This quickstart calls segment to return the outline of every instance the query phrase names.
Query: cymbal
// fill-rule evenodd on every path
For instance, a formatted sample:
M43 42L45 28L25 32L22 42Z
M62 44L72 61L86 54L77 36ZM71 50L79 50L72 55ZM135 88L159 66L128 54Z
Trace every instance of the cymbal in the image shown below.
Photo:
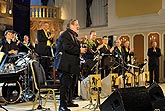
M18 55L27 55L27 53L25 52L18 52Z
M22 56L18 54L13 54L8 57L12 58Z

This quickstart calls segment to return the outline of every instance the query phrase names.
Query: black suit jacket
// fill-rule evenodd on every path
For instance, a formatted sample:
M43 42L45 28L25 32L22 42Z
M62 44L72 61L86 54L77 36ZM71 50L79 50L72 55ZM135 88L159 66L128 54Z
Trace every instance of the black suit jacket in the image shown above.
M43 29L39 30L37 30L37 36L38 44L36 46L36 52L40 55L46 56L50 56L50 52L48 51L47 44L48 37L46 35Z
M75 75L80 73L80 44L78 40L73 40L74 35L71 33L69 29L68 29L64 32L63 32L56 42L56 49L54 65L55 69L57 69L57 70L62 72L66 74L75 74Z
M127 53L126 48L127 47L123 46L124 54L125 54L125 58L124 58L126 63L131 63L131 56L134 56L134 53L133 52L129 53L130 49L131 48L128 48L128 52ZM128 60L128 55L130 59L130 61L128 61Z
M125 60L125 55L124 50L121 46L121 53L120 51L117 46L115 47L114 48L113 53L112 51L115 61L116 61L114 66L120 65L118 64L119 62L121 66L122 62L125 62L122 60Z
M101 48L100 49L100 53L102 57L101 61L101 65L104 69L104 67L110 65L111 59L109 48L108 46L108 50L105 45Z
M13 50L18 50L18 45L17 47L16 42L11 41L10 45L5 38L2 42L2 47L1 51L5 53L6 54L8 54L8 51Z
M161 53L160 48L156 48L156 52L153 52L153 48L149 48L148 51L147 56L148 54L149 60L149 65L159 65L159 58L161 55Z

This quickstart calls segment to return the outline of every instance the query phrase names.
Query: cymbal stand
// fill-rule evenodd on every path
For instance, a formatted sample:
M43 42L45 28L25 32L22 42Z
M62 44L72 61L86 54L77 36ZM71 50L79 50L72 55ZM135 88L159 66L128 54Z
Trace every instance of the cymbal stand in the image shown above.
M30 90L30 76L29 71L30 73L28 62L27 64L27 70L25 70L26 72L25 71L24 83L25 87L24 85L24 90L22 92L22 98L25 102L30 101L30 98L31 100L34 96L34 92Z
M4 109L5 111L9 111L5 108L0 104L0 108Z

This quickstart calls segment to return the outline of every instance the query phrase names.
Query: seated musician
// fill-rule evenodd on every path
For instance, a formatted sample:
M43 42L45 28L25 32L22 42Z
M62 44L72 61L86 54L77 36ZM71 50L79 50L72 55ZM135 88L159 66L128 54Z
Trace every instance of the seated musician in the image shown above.
M19 46L21 41L20 40L19 41L20 37L16 31L12 30L12 41L17 43L15 44Z
M102 55L101 64L101 79L102 79L107 76L109 75L110 71L110 66L109 66L111 61L110 57L111 59L110 54L110 49L109 51L110 47L109 45L108 47L108 37L107 36L103 36L102 41L103 43L97 47L97 50L101 51L100 52L101 57Z
M24 35L23 41L20 46L19 48L19 52L24 52L28 53L30 51L34 51L34 47L32 45L29 40L29 36L28 35Z
M11 55L16 55L18 51L18 47L16 43L17 43L12 41L12 37L13 37L13 31L12 30L7 30L7 31L5 31L4 36L5 36L5 39L2 41L2 49L1 49L1 52L3 52L9 56L11 56ZM8 61L7 62L10 62L13 61L13 59L11 60L11 59L8 59ZM9 61L9 60L11 60L11 61Z

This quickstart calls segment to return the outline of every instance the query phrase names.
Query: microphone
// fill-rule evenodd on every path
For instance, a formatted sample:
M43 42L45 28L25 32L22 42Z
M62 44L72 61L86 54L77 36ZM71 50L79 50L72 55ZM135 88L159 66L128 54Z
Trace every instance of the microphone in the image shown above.
M62 52L59 52L59 55L62 55Z
M101 56L112 56L112 54L108 54L102 53Z
M144 66L147 62L147 59L144 60Z
M144 64L145 66L147 62L147 59L145 59L143 63L139 65L139 68L143 68Z
M64 53L60 52L55 56L57 60L58 56L62 55Z
M117 52L117 48L115 48L114 50L115 54L116 52L115 57L119 57L120 55L118 51Z
M48 37L51 35L51 32L48 31L47 33Z
M47 36L49 37L51 34L50 30L47 30Z

